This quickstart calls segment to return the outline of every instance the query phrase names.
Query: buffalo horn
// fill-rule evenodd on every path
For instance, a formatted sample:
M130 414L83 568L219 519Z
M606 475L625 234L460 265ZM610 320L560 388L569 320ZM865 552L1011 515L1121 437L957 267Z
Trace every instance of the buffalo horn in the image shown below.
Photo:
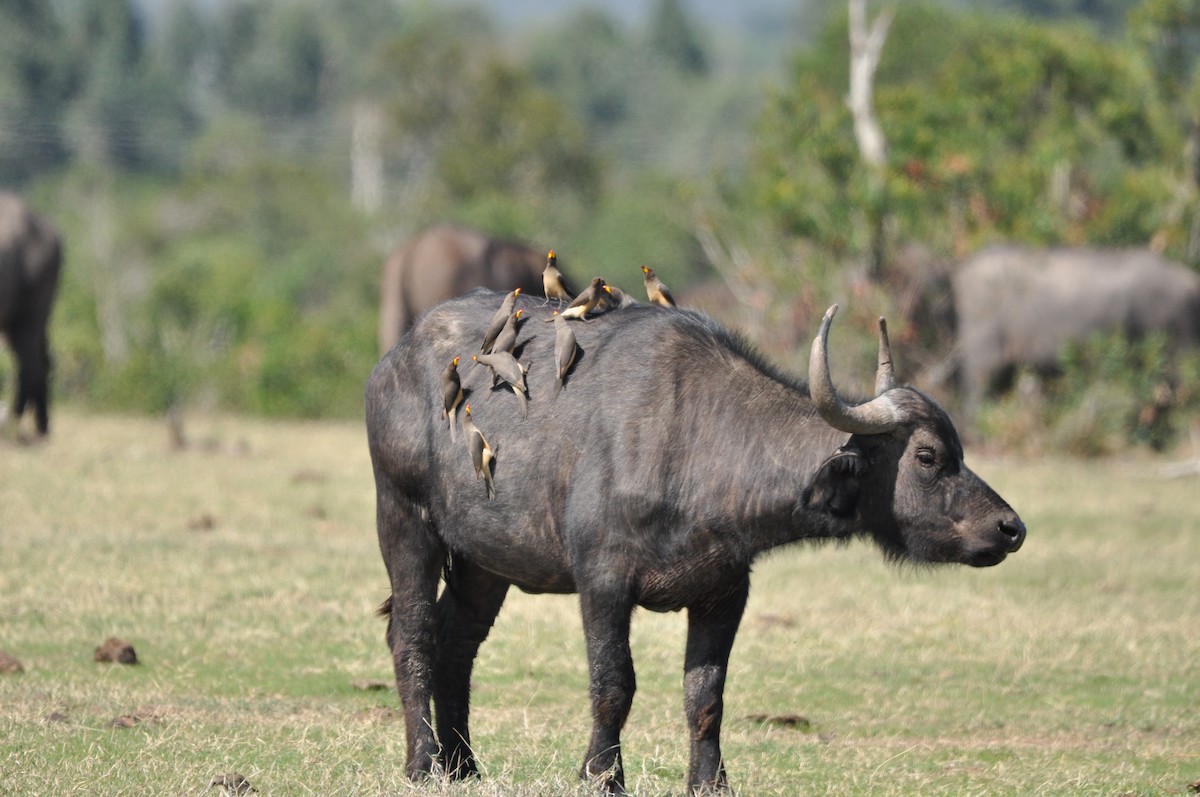
M830 374L827 352L827 338L832 319L838 308L836 304L828 309L824 316L817 336L812 345L809 370L810 392L816 408L821 417L835 429L853 434L881 434L892 430L902 421L902 417L891 396L881 395L864 404L853 406L845 404L835 391ZM890 354L887 355L888 365L886 369L882 366L886 349L886 332L881 333L880 367L876 382L877 386L888 383L891 371Z
M879 339L878 364L875 385L875 395L878 396L895 387L896 383L888 336L886 320L882 315L879 319Z

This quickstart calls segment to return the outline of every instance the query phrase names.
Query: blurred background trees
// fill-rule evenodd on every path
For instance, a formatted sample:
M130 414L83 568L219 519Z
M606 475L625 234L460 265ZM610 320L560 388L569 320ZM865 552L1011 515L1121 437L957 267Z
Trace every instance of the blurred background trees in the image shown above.
M361 385L373 363L378 270L388 249L428 223L450 219L556 248L576 282L596 274L636 289L642 263L651 264L675 290L739 326L785 364L796 365L823 305L851 291L862 314L888 313L909 361L933 373L946 354L944 284L953 263L990 242L1150 246L1194 267L1200 262L1200 79L1200 0L921 1L898 3L875 78L874 108L888 145L882 180L872 178L857 149L846 99L850 68L845 0L766 0L742 5L680 0L594 6L568 4L552 17L517 3L403 3L391 0L9 0L0 6L0 186L22 192L63 227L68 245L63 291L54 322L58 394L101 407L155 412L191 404L257 413L315 416L358 413Z

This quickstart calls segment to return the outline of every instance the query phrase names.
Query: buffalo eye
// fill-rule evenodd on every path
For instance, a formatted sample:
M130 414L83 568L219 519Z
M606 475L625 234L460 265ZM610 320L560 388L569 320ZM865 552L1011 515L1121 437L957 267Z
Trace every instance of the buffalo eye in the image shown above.
M937 458L933 450L929 448L918 448L915 455L917 461L923 468L932 469L937 466Z

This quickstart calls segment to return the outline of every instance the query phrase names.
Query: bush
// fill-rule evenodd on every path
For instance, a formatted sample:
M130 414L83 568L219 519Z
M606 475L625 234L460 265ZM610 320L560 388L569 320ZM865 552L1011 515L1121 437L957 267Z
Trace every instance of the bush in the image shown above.
M979 428L984 438L1004 446L1035 450L1046 448L1082 456L1111 455L1132 446L1145 445L1158 452L1172 446L1200 409L1200 353L1172 354L1168 339L1160 333L1132 341L1122 333L1095 334L1085 343L1068 346L1063 354L1060 373L1042 383L1028 371L1018 376L1016 390L981 409Z

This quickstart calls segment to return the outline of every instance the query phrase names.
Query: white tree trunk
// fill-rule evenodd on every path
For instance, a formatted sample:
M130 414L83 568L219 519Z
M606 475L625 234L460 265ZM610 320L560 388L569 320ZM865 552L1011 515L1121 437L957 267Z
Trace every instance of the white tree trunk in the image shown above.
M861 156L868 166L876 170L882 169L886 162L886 149L885 138L873 111L873 81L888 30L894 15L893 7L884 8L871 23L868 31L866 17L866 0L849 0L850 78L849 93L847 103L853 117L854 131Z
M384 123L383 112L377 103L364 101L356 104L353 111L351 153L351 186L352 202L357 208L370 214L377 212L382 204L384 186L382 148L382 140Z

